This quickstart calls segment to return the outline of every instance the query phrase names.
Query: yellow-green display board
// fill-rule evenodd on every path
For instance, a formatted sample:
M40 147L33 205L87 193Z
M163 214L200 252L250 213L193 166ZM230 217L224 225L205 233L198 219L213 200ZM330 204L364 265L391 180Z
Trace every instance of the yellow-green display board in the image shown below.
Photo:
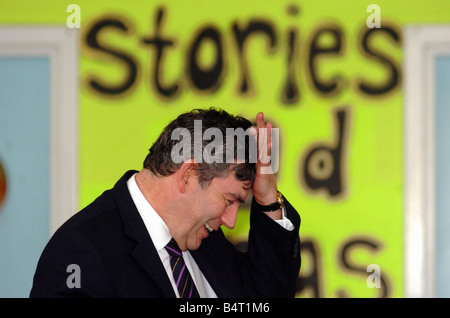
M280 167L277 174L279 189L301 214L302 266L298 283L298 297L400 297L404 296L403 259L404 216L403 189L403 143L402 28L408 24L450 23L450 1L378 1L372 6L373 2L354 0L312 1L230 0L100 1L96 0L62 1L22 1L20 8L15 0L3 0L0 4L0 22L4 25L58 25L78 29L80 54L79 65L79 179L80 209L88 204L106 189L110 188L127 169L140 169L148 150L165 126L180 113L193 109L214 106L253 119L260 110L280 129ZM227 230L226 234L237 246L244 247L248 231L248 208L241 209L235 230Z

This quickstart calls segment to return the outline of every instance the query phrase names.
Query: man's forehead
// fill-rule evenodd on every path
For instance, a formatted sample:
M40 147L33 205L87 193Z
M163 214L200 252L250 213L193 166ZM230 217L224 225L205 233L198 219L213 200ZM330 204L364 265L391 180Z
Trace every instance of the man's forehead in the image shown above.
M246 193L242 195L237 193L227 192L224 194L230 196L235 197L233 198L237 200L241 203L244 203L247 196L247 193Z
M227 175L223 180L228 183L232 184L232 185L237 187L241 187L245 189L249 189L251 186L251 182L250 180L246 180L240 181L242 180L237 179L236 174L234 171L229 172Z
M214 178L212 182L214 183L218 186L225 192L240 193L249 190L251 186L251 181L249 180L241 181L237 179L234 173L229 173L226 177L220 178L221 177Z

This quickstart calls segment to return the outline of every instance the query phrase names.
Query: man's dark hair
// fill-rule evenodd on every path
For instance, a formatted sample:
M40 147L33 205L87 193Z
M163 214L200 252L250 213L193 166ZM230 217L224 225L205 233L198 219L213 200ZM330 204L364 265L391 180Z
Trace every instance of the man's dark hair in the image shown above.
M144 161L144 167L150 170L154 174L160 176L166 176L172 174L180 168L183 162L177 163L172 159L172 149L180 140L172 140L172 133L178 128L185 128L190 132L191 150L190 159L194 159L194 120L201 120L202 136L202 151L212 141L203 140L203 135L206 129L215 127L221 131L223 137L223 161L208 163L203 160L197 164L197 171L200 185L205 189L215 177L223 178L227 176L229 171L234 171L237 179L240 181L249 181L253 184L256 171L255 165L250 158L250 151L249 142L240 143L234 138L233 154L235 161L238 157L238 147L245 147L245 162L227 162L225 157L226 153L226 128L246 130L251 127L252 123L244 117L238 116L234 116L221 109L211 108L208 109L195 109L191 111L180 115L174 120L166 126L164 130L150 149L149 153Z

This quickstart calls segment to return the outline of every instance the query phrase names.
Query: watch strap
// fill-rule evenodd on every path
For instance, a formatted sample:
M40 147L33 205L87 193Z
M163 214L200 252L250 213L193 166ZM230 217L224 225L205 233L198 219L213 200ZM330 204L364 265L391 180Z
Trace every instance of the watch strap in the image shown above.
M277 201L274 202L269 205L261 205L254 200L254 202L258 209L264 212L271 212L276 211L284 207L284 200L282 195L278 190L277 193Z

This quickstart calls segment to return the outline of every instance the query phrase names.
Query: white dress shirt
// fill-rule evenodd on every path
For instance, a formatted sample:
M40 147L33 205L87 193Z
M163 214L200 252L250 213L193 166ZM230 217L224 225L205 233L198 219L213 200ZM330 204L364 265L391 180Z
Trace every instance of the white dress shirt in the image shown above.
M166 246L172 238L172 237L166 224L145 198L137 185L134 174L127 182L128 189L139 213L145 225L169 278L176 296L179 298L179 294L171 269L169 255L164 246ZM185 263L192 277L201 298L217 298L217 296L207 280L202 273L189 251L184 251L182 252ZM290 220L285 217L285 210L283 207L283 220L276 220L276 222L288 230L293 230L294 228Z

